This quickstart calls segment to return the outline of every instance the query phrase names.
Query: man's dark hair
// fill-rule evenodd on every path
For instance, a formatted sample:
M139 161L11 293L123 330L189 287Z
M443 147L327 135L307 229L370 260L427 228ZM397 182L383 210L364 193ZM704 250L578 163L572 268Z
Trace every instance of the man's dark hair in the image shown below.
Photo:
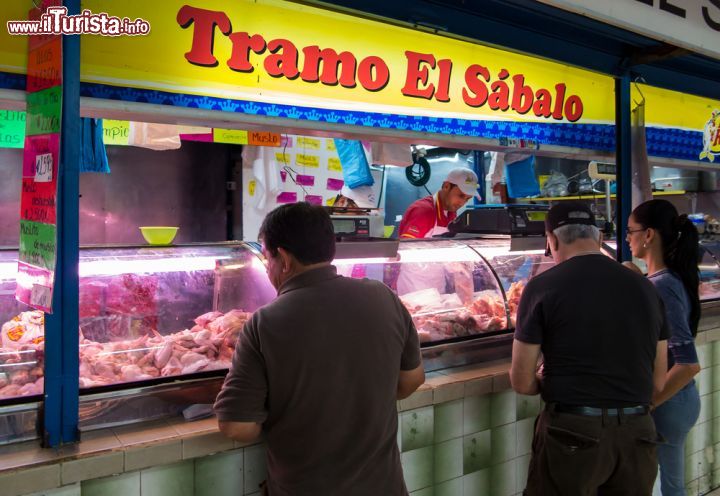
M333 226L329 215L323 207L314 205L304 202L298 202L277 207L266 216L260 228L259 237L263 242L266 250L273 256L277 256L277 248L282 248L294 255L297 260L304 265L333 261L335 254L335 236Z

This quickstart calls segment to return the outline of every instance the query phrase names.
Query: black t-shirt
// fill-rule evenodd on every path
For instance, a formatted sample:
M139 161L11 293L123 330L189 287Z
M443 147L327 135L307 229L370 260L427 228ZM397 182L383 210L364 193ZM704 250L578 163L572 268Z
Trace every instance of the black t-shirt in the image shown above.
M630 406L650 403L653 389L653 369L658 340L665 340L669 336L662 301L650 282L606 256L593 254L574 257L531 279L522 295L518 311L515 339L529 344L540 344L544 359L544 378L542 386L543 401L579 406L612 407Z

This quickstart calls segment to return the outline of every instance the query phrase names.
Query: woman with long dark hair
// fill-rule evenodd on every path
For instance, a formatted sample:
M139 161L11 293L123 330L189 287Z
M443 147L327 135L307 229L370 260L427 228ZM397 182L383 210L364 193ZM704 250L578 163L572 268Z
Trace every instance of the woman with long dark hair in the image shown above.
M698 234L695 227L685 214L679 215L675 207L668 201L657 199L645 202L634 209L628 221L626 237L633 255L646 263L648 271L647 277L655 285L665 305L666 318L671 334L668 343L668 370L665 388L653 396L652 414L659 434L667 441L658 447L658 459L660 471L661 496L685 495L684 443L688 433L697 420L700 409L700 398L693 378L700 370L694 342L700 317L699 284L698 264L699 260Z

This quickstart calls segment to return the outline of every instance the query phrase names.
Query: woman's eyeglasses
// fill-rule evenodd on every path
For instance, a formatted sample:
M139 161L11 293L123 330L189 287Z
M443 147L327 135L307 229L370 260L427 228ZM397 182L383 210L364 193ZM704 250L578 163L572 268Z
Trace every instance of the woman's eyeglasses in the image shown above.
M648 229L646 228L630 229L628 226L625 230L626 234L629 235L638 232L646 231Z

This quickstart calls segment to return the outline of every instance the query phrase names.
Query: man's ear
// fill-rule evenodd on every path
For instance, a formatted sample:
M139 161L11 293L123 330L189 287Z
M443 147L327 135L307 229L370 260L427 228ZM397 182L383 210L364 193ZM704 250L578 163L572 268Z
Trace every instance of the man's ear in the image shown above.
M444 181L441 188L443 191L447 192L452 188L452 184L446 181Z
M282 271L286 273L291 270L295 261L295 257L289 252L280 246L277 250L278 252L278 256L281 262Z

